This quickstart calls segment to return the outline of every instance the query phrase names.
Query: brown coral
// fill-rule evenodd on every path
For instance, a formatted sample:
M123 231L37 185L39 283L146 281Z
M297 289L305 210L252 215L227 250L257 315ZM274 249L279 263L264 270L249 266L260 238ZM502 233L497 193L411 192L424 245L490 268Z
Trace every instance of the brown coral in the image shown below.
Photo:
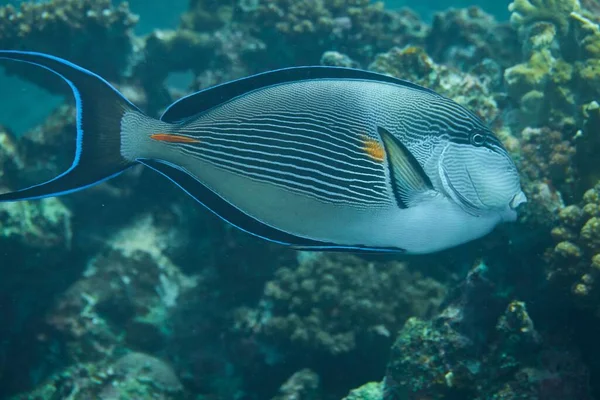
M552 229L552 235L557 244L546 252L548 278L556 285L570 288L575 300L580 304L586 307L592 307L598 311L598 301L600 297L600 289L597 284L600 275L600 183L586 191L580 204L567 206L560 210L558 225Z
M436 91L454 100L477 113L482 119L489 122L495 120L499 113L498 106L492 92L491 87L496 78L487 75L488 68L480 68L484 72L480 75L470 74L442 64L435 63L422 47L414 46L409 46L402 48L394 47L387 52L379 54L369 66L371 70L414 82Z
M243 27L252 35L266 43L269 51L278 54L276 58L281 62L298 64L317 63L324 51L333 50L343 52L360 62L365 62L378 52L385 51L391 47L404 45L410 42L422 42L427 32L427 27L416 15L408 10L392 11L385 9L382 2L373 2L366 0L341 1L337 0L304 0L300 1L280 0L264 0L253 2L244 2L233 10L230 6L216 5L211 0L193 1L188 13L183 18L185 28L204 31L207 26L223 27L225 21L234 26Z
M519 158L520 170L530 181L544 181L549 182L555 187L559 189L564 195L571 196L575 195L575 187L577 176L577 172L574 159L576 152L576 148L572 140L566 139L560 131L543 128L525 128L521 134L521 157Z
M596 22L587 17L587 12L582 12L578 0L517 0L511 4L512 20L522 33L525 61L507 69L505 75L509 94L519 103L523 117L531 127L549 126L554 128L573 132L584 127L583 105L596 99L600 90L600 73L598 73L598 58L600 54L600 31Z
M0 48L44 52L67 59L82 66L92 68L108 80L120 80L132 49L131 29L137 22L137 17L131 14L126 2L114 7L110 0L53 0L48 2L23 2L19 8L9 5L0 8ZM35 81L46 87L50 87L45 80L45 76ZM9 68L11 72L20 73L22 66ZM27 77L31 80L31 74L27 72Z
M427 315L435 310L444 293L444 288L437 282L410 272L404 264L395 262L379 263L367 263L354 256L327 254L305 262L295 269L281 268L276 272L276 278L266 284L264 295L257 309L241 309L237 311L240 329L260 335L272 343L288 343L296 348L333 354L347 353L355 348L358 341L370 336L387 337L397 330L409 315Z

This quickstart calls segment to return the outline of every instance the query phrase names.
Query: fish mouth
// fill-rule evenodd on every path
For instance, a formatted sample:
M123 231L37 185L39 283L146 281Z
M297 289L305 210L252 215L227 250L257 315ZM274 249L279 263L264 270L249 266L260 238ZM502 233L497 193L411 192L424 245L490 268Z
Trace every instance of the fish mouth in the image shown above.
M528 201L526 196L524 192L521 190L512 198L509 204L510 208L514 210L520 205L525 203Z
M518 206L527 202L527 198L522 190L515 194L509 203L509 207L501 214L501 217L504 222L513 222L517 220L518 215L516 210Z

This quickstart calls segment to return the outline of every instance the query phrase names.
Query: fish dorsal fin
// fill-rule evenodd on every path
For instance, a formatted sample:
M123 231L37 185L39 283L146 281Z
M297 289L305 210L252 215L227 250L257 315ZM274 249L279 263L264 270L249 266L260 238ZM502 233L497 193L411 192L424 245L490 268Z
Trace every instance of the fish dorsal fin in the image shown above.
M390 83L439 96L436 92L408 81L377 73L363 70L349 68L322 66L306 66L281 69L258 74L211 87L179 99L169 106L160 118L163 122L174 123L183 121L244 94L255 90L274 85L305 80L324 79L345 79L375 81Z
M411 152L395 137L388 130L378 126L377 130L383 142L388 161L392 187L399 207L403 208L407 208L414 204L416 200L422 198L422 196L433 191L433 187L429 178Z

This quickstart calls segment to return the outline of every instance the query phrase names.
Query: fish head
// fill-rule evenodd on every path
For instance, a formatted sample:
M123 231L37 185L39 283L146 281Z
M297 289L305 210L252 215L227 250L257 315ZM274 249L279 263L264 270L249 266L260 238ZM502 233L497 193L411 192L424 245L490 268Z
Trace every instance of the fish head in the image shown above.
M522 190L518 171L514 162L499 140L490 132L479 132L472 135L468 143L449 141L445 147L440 158L439 173L444 192L469 213L475 215L481 215L485 213L498 213L503 221L515 221L517 216L516 208L527 201L526 196Z

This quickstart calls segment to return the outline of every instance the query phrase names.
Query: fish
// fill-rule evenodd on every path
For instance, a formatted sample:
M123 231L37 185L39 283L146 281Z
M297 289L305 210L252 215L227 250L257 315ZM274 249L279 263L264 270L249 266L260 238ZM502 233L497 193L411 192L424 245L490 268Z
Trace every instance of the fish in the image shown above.
M427 88L399 78L360 69L322 66L302 66L273 70L210 87L173 102L158 119L146 115L101 76L59 57L37 52L1 50L0 60L27 63L53 72L71 87L76 107L76 148L72 164L65 172L44 183L0 195L0 202L26 200L64 195L99 184L140 163L162 175L209 210L232 225L254 236L301 250L425 254L451 248L485 236L501 223L517 220L517 207L527 201L516 166L502 143L478 116L458 103Z

